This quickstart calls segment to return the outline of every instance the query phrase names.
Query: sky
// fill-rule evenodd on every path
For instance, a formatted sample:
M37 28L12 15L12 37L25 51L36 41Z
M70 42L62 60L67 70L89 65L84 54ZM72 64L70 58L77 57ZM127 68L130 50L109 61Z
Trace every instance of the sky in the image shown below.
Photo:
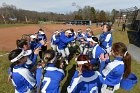
M107 11L111 11L113 9L118 9L116 10L123 9L124 9L136 6L139 8L140 8L140 0L0 0L0 6L2 6L2 3L10 4L14 5L18 8L27 10L31 10L41 12L47 12L64 13L64 14L67 13L72 12L78 10L79 8L83 8L85 6L92 6L96 9ZM75 3L75 6L73 6L73 3Z

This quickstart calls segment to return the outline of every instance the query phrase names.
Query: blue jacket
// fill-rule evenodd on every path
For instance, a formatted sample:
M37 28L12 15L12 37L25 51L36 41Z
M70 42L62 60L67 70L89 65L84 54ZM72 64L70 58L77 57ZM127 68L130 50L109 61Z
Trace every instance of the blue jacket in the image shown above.
M61 69L57 69L59 68L54 67L54 64L47 64L46 68L45 66L46 74L45 72L43 82L41 88L41 92L46 93L60 93L60 81L63 80L64 76L64 71ZM41 67L37 69L36 74L37 86L37 90L40 86L40 82L42 75L42 68Z
M12 79L11 79L13 84L15 87L16 91L18 91L20 93L24 93L30 90L33 90L36 84L36 82L34 78L28 69L21 66L15 66L13 69L12 75Z
M91 70L92 71L85 71L81 74L83 75L78 76L78 73L80 72L76 71L72 79L70 84L67 89L68 93L100 93L101 88L103 80L102 76L99 74L99 72Z
M113 37L112 39L112 34L109 30L109 32L105 32L101 34L99 40L101 44L101 48L102 47L106 49L109 47L112 47L112 43Z
M102 72L103 75L105 79L104 83L107 85L114 86L120 83L122 77L124 73L124 66L123 59L119 57L116 57L115 60L111 61L113 62L108 63L108 64Z
M70 38L64 35L66 34L63 32L62 32L59 39L58 45L58 49L62 50L66 48L68 44L69 43L74 40L74 37L70 37Z

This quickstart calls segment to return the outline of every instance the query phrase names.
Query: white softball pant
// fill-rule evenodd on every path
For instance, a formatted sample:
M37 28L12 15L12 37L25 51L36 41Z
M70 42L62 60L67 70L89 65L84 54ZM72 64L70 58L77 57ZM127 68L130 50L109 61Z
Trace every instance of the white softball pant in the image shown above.
M57 45L55 45L51 43L51 47L55 52L57 49Z
M101 89L101 93L113 93L117 90L119 89L120 85L120 84L115 85L113 90L109 90L111 89L107 88L107 85L105 84L103 84Z
M64 48L66 49L60 50L58 48L58 52L62 54L62 57L65 58L65 57L70 55L70 53L68 47Z
M110 56L111 54L111 47L107 47L109 48L105 49Z

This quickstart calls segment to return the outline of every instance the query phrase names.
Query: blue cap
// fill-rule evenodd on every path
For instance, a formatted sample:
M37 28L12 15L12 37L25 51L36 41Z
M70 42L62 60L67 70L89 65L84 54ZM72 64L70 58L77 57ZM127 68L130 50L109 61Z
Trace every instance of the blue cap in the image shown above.
M128 77L126 79L122 79L120 85L121 88L128 91L132 89L134 85L138 82L138 80L135 74L131 73L130 73Z

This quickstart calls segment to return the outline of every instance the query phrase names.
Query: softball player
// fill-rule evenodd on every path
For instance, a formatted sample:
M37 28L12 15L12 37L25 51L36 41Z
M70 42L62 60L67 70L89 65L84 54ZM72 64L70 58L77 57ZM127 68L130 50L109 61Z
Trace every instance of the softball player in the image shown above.
M113 41L111 30L111 26L109 25L103 25L103 32L100 36L99 41L100 39L100 46L106 50L109 55L111 55L112 39Z
M105 80L101 90L102 92L103 93L114 93L114 91L119 89L121 80L123 78L127 78L131 71L131 57L127 50L127 47L125 46L126 45L120 42L116 43L114 43L112 47L112 51L111 52L114 57L114 60L109 63L108 64L104 70L103 69L102 73L104 77L104 81Z
M55 52L57 49L57 43L58 45L60 34L59 36L59 31L54 31L56 32L52 35L51 42L51 47Z
M83 53L85 44L82 44L83 41L85 41L84 38L85 37L84 34L83 34L81 29L80 28L77 32L78 34L77 35L77 39L79 42L80 54L82 54Z
M31 52L30 56L29 54L28 57L29 59L27 63L26 61L25 67L29 69L31 69L36 63L37 58L38 54L39 49L40 50L39 46L42 46L42 44L38 44L34 41L31 41L34 39L31 39L30 44L25 40L23 39L19 40L17 40L17 46L19 49L23 49L24 51L28 51L27 50ZM33 38L33 36L32 36L29 38ZM37 46L38 46L38 47L37 48ZM36 47L36 48L35 49L35 47ZM31 49L30 50L30 48L31 48ZM32 49L33 49L33 50L32 51ZM34 51L34 52L33 53L33 51ZM30 60L30 61L29 62L29 60Z
M30 48L29 42L27 40L23 39L18 39L20 40L16 40L16 42L17 48L25 50L29 50Z
M60 93L60 81L63 80L64 76L64 71L61 69L56 68L54 62L55 58L56 54L55 56L55 51L53 50L47 50L44 56L45 65L44 66L40 66L37 70L36 72L37 88L38 93Z
M100 76L99 72L93 70L93 65L91 65L87 56L85 55L80 55L77 59L78 69L75 73L72 79L70 84L67 88L68 93L100 93L100 91L102 84L103 79L101 75Z
M11 69L11 80L15 88L15 93L34 93L34 89L36 85L36 82L34 78L28 69L24 67L24 64L28 61L28 57L27 56L31 54L27 51L25 51L21 49L16 49L12 51L11 51L8 58L10 58L8 59L12 62Z
M88 36L88 32L92 31L90 27L89 26L86 30L86 32L84 36L87 37Z
M38 41L42 41L47 42L47 38L45 34L43 29L39 29L38 34L37 32ZM41 47L41 51L39 52L40 60L41 62L43 57L42 56L43 54L41 53L44 53L47 49L47 45L45 44Z
M70 47L74 48L76 45L76 40L74 40L69 43L69 47ZM73 30L75 29L70 28L71 33L70 36L71 37L77 36L77 33Z
M91 52L90 50L88 53L90 59L90 63L94 65L95 67L96 65L98 69L99 66L100 73L102 71L105 66L105 62L108 58L109 60L109 57L105 57L105 53L104 49L101 48L98 43L98 38L96 37L91 37L93 38L89 39L90 47Z
M59 43L58 43L58 52L62 54L62 57L67 60L65 60L67 65L68 64L69 55L70 53L69 53L69 50L67 46L69 42L73 41L74 39L76 39L76 36L70 37L71 31L70 30L68 30L64 32L61 32L60 38L59 38ZM70 37L70 38L69 37Z
M39 41L42 40L47 41L47 38L43 30L44 29L39 29L38 33L38 37Z
M90 40L93 36L93 31L89 31L87 34L87 36L85 36L86 41L85 44L86 44L84 50L83 54L86 55L89 49L89 38Z

